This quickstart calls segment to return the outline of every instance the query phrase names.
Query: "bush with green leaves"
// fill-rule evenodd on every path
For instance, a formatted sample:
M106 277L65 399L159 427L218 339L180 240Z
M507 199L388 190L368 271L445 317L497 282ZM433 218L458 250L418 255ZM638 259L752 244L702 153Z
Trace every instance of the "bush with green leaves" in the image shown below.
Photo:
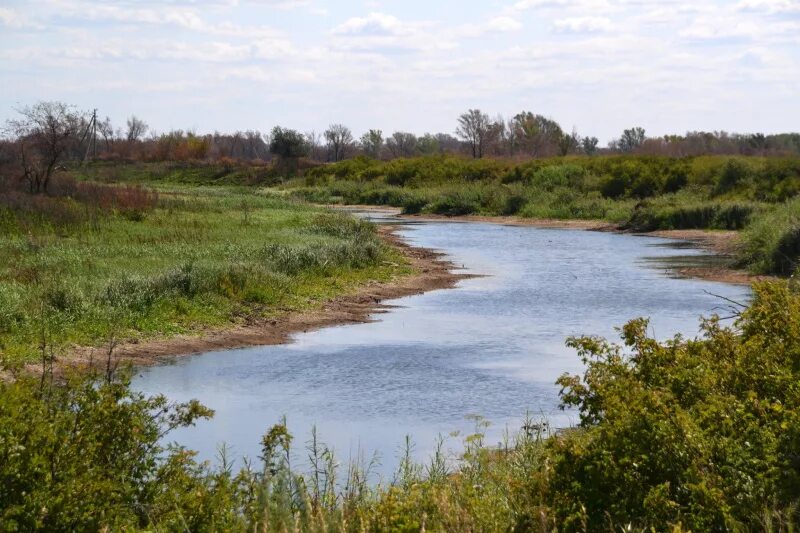
M800 441L800 296L794 284L781 282L755 284L753 302L739 314L734 327L723 327L717 317L702 322L702 339L690 341L679 336L661 344L648 335L648 320L638 319L623 327L624 347L613 345L601 339L586 337L572 339L569 344L577 349L587 368L582 377L565 375L559 380L565 405L579 408L581 427L551 441L553 465L549 499L558 521L570 530L588 522L593 530L605 529L607 524L631 524L635 528L681 526L693 531L755 530L767 527L766 519L795 524L800 520L800 463L797 452Z
M336 455L313 433L304 450L309 462L299 468L289 459L299 450L284 422L266 431L258 459L235 471L223 449L217 466L196 463L190 451L162 445L168 432L212 414L196 402L173 406L162 397L148 398L132 390L125 373L74 375L59 384L46 377L16 376L16 380L0 382L0 530L40 530L341 531L717 531L794 530L800 523L800 363L800 290L792 281L758 283L748 308L730 302L736 321L728 327L715 317L702 322L702 337L659 342L648 335L648 320L636 319L622 328L622 347L592 336L570 339L586 365L583 375L559 378L563 406L579 410L580 426L552 433L545 421L525 420L520 431L496 447L487 447L484 437L487 422L477 418L475 432L465 437L463 452L456 458L446 456L441 439L426 465L411 461L412 442L407 441L392 480L376 481L370 461L358 460L339 467Z

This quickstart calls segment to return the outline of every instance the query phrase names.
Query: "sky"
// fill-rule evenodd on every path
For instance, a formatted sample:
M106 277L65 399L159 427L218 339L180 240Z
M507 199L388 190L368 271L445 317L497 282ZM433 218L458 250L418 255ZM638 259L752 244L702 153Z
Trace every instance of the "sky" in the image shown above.
M650 136L701 130L771 133L800 130L800 0L341 0L111 0L103 2L80 0L0 0L0 121L13 117L17 108L43 100L61 100L99 113L121 127L130 114L142 118L157 132L180 129L204 133L254 129L266 132L276 125L320 133L331 123L344 123L358 135L371 128L393 131L453 133L458 115L471 107L508 119L524 109L556 119L564 127L608 141L630 126L643 126Z

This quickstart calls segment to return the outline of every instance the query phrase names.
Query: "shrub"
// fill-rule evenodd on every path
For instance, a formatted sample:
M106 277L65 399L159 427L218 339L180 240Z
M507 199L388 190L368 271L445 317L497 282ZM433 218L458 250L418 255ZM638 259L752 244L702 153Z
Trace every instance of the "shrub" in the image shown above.
M798 250L798 236L800 232L800 199L795 199L770 210L754 220L743 233L743 241L739 256L741 262L749 266L756 272L787 275L793 273L800 262L800 250Z
M461 194L450 194L437 200L435 200L428 205L428 209L433 213L449 216L457 216L473 214L478 212L480 207L478 202Z
M693 531L726 530L736 525L758 529L766 505L790 511L789 522L796 522L800 516L792 510L800 485L800 466L793 451L800 436L800 391L793 385L800 376L792 355L800 348L800 295L786 283L755 285L752 305L740 315L735 328L723 328L716 319L703 322L704 340L687 341L679 337L661 345L647 335L648 320L634 320L623 328L624 349L595 338L572 338L569 344L577 349L587 367L583 378L565 375L559 380L565 404L579 408L582 429L553 442L555 457L552 484L554 511L565 528L577 527L582 521L599 530L606 523L630 524L635 529L680 524Z

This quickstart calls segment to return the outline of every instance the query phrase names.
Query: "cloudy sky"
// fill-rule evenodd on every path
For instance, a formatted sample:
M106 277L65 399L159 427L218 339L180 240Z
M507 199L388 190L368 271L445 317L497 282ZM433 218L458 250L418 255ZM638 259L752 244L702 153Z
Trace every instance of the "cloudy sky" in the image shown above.
M0 120L12 116L14 108L40 100L63 100L85 108L94 108L120 125L130 113L142 117L156 130L193 129L199 132L250 129L268 130L275 125L320 131L333 122L345 123L358 134L369 128L416 132L453 132L458 113L473 107L507 118L524 109L552 117L566 127L607 140L628 126L641 125L652 135L699 129L750 132L800 131L800 0L338 0L112 0L101 2L78 0L0 0Z

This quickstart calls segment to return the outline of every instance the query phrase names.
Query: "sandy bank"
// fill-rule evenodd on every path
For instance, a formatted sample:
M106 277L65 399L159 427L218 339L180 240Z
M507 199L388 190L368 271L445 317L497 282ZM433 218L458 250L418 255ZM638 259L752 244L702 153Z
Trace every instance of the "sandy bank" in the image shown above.
M361 287L354 293L337 297L312 310L291 312L282 317L270 319L252 319L248 323L206 330L192 335L183 335L160 339L119 343L113 351L114 361L141 366L147 366L162 363L173 357L248 346L281 344L289 341L292 334L338 325L368 322L373 314L383 312L392 307L384 301L438 289L453 288L458 281L473 276L453 270L457 268L436 251L411 246L396 235L394 227L382 226L378 228L381 237L403 254L416 272L387 282L372 282ZM58 357L56 367L76 366L85 367L90 365L104 367L107 359L108 347L76 347L66 356ZM32 372L40 372L40 365L32 364L27 367Z

